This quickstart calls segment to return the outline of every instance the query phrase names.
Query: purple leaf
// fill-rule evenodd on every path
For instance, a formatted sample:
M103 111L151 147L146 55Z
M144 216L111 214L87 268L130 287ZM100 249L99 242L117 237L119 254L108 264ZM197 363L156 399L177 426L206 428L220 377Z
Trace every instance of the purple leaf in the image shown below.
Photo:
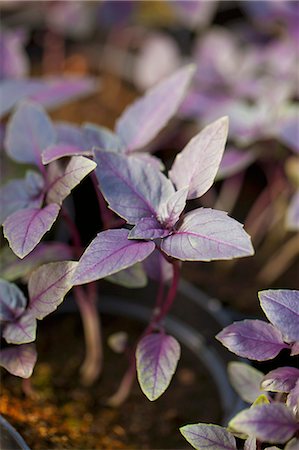
M295 385L288 395L287 397L287 401L286 402L288 407L292 409L294 414L296 414L298 417L299 409L299 380L298 378Z
M2 25L1 30L0 40L1 38L0 55L1 64L0 67L0 79L22 78L22 77L26 76L29 71L29 60L26 53L24 48L27 38L27 34L21 29L12 30L8 29L4 29Z
M257 447L256 438L252 436L249 436L244 443L244 450L257 450Z
M46 199L47 203L56 203L61 205L64 199L70 194L71 190L75 187L91 172L95 169L96 163L89 159L82 156L76 156L72 157L67 166L63 175L55 179L51 183L48 187L47 195Z
M36 329L37 325L36 320L30 313L25 312L21 317L14 321L5 325L4 329L2 334L7 343L14 344L24 344L32 342L36 339Z
M224 428L220 426L216 425L199 423L199 424L186 425L186 426L180 428L180 431L184 437L195 449L199 450L203 449L208 450L237 450L236 442L234 436L228 431Z
M188 190L188 186L177 191L168 199L166 203L162 204L159 209L158 216L158 220L167 228L171 228L178 222L179 218L185 207L187 198Z
M229 423L229 427L235 429L240 432L255 436L259 440L271 443L284 443L293 436L293 435L299 428L299 426L294 415L284 404L278 403L270 403L256 406L242 411L233 418Z
M142 338L137 345L136 354L137 374L139 383L143 392L149 400L153 401L162 395L169 385L172 378L175 372L178 361L180 357L180 345L174 337L160 333L148 335Z
M149 278L155 281L161 282L165 282L169 281L172 277L173 273L173 268L171 263L167 261L158 249L155 249L145 261L144 259L143 265Z
M36 268L42 264L49 262L64 260L68 260L72 258L73 254L72 248L65 244L57 242L48 242L46 243L42 243L23 259L21 260L13 253L9 247L2 249L0 256L0 276L9 281L13 281L17 279L26 277Z
M157 170L162 171L165 169L164 165L161 160L157 157L148 153L142 152L138 152L133 153L129 153L128 157L141 161L145 164L149 164L153 166L153 168Z
M299 439L295 438L292 439L292 440L287 443L284 449L285 450L298 450L299 446Z
M0 214L0 223L3 223L9 215L19 210L29 208L39 208L42 204L43 199L42 196L42 192L44 184L43 178L37 173L33 171L28 171L25 178L21 179L15 179L10 181L0 188L0 201L1 205Z
M55 130L49 118L41 106L31 102L23 102L17 109L11 118L7 126L7 132L5 142L6 151L13 160L24 163L34 164L40 167L41 165L41 155L42 151L55 142L56 136Z
M24 378L29 378L32 374L37 358L37 354L34 345L30 344L23 345L5 348L0 350L0 366L4 367L7 371L16 376Z
M294 151L294 152L298 154L299 152L299 126L298 128L299 113L298 108L295 112L295 114L282 124L281 125L278 129L278 136L282 142Z
M19 258L23 258L33 250L40 241L46 232L51 228L57 217L60 209L59 205L51 204L42 209L31 208L18 211L9 216L3 224L4 236L8 239L10 247Z
M286 220L287 229L293 231L299 230L299 190L297 190L292 198L288 208Z
M236 322L226 327L219 333L215 336L219 341L232 352L242 357L259 361L262 361L274 358L284 348L288 348L288 345L284 343L281 333L271 324L258 320L246 320L242 321Z
M279 289L275 290L265 290L259 292L259 298L261 306L265 314L271 323L280 330L284 338L288 342L299 341L299 291L295 290L288 290Z
M63 157L77 156L81 155L86 156L92 156L92 152L83 150L69 144L54 144L43 151L42 156L42 162L45 166L47 164Z
M294 356L299 355L299 341L294 343L293 343L291 347L291 356Z
M160 222L159 222L153 217L145 217L140 220L129 233L129 239L153 239L162 238L168 236L170 232L169 230L163 228Z
M72 280L73 274L78 264L77 262L69 261L65 261L61 262L56 262L47 264L42 266L32 273L28 285L29 297L30 297L28 309L33 316L40 320L55 310L63 300L65 295L72 288Z
M185 215L183 222L176 232L162 241L161 245L161 249L168 255L181 260L198 261L205 261L227 259L231 259L237 257L252 255L254 252L249 235L243 230L243 226L235 220L227 216L226 212L204 208L200 208Z
M165 202L174 192L174 188L170 181L159 171L154 169L151 165L115 153L95 150L95 159L98 165L96 172L100 188L111 209L126 220L129 224L134 224L144 217L156 216L159 208L160 204Z
M124 144L127 151L131 151L139 149L143 147L151 141L168 122L176 112L183 99L188 86L194 73L195 69L193 65L189 65L177 71L170 77L164 80L154 87L147 91L146 95L140 98L127 108L118 120L116 124L116 133Z
M127 287L128 288L140 288L146 286L147 282L146 272L144 271L141 263L136 263L136 264L126 269L120 271L116 273L105 278L107 280L112 283Z
M260 387L264 374L258 370L248 364L243 363L239 362L230 362L228 366L228 372L230 381L233 387L241 398L246 402L252 403L262 394Z
M220 164L224 150L228 132L228 117L223 117L204 128L200 133L193 138L176 158L169 173L170 178L179 190L189 185L188 199L196 198L201 196L212 186Z
M277 392L290 392L295 386L298 379L299 381L299 369L292 367L281 367L271 371L266 375L264 377L261 383L261 388L266 391Z
M138 262L143 261L154 249L156 245L152 242L145 242L130 240L128 238L129 231L124 229L117 229L115 230L109 230L99 233L87 248L81 257L73 277L73 284L76 285L82 284L106 277L131 266Z
M24 295L20 289L14 284L4 280L0 279L0 321L9 322L14 320L18 318L24 311L26 307L27 301Z
M219 169L217 173L217 180L229 177L236 174L245 169L257 158L253 151L238 150L234 148L230 148L225 150Z
M89 123L83 124L84 139L89 149L96 147L103 150L112 151L118 151L122 150L123 146L118 136L114 133L108 129L104 127Z

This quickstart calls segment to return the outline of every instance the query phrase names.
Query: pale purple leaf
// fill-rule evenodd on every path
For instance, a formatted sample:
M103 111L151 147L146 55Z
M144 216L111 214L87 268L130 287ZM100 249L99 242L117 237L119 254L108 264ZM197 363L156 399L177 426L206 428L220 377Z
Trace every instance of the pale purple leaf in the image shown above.
M188 199L196 198L201 196L212 186L220 164L224 150L228 132L228 117L224 117L214 122L206 127L190 141L184 149L177 155L175 160L169 173L170 178L179 190L189 185Z
M28 171L25 178L21 179L15 179L10 181L0 188L0 202L1 206L0 211L0 223L3 223L9 215L19 210L29 208L37 208L41 206L43 200L42 192L44 184L43 178L37 173L33 171Z
M180 355L180 345L174 337L161 333L156 333L145 336L141 339L137 345L136 354L137 374L139 383L143 392L149 400L153 401L162 395L169 385L172 378L175 372Z
M163 228L162 224L155 219L155 217L145 217L140 220L129 233L129 239L151 239L164 238L170 234L170 230Z
M47 203L56 203L61 205L64 199L70 194L71 190L77 186L87 175L95 169L96 163L89 159L82 156L73 156L69 162L62 176L60 176L56 179L48 186L47 195L46 199Z
M259 440L271 443L284 443L293 436L295 432L299 429L299 425L293 413L286 405L279 403L270 403L256 406L242 411L233 418L229 423L229 427L235 429L240 432L255 436Z
M259 292L259 298L262 309L271 323L280 330L284 338L288 342L299 341L299 290L290 290L279 289L275 290L265 290Z
M21 317L12 322L5 325L2 334L7 343L14 344L24 344L32 342L36 339L36 329L37 327L36 318L31 315L27 310Z
M233 435L229 431L222 427L217 425L210 424L198 423L184 426L180 428L180 431L186 440L197 450L237 450L236 441Z
M222 158L219 169L216 176L217 180L229 177L236 174L245 169L256 159L256 154L252 151L241 150L233 148L229 148L225 150Z
M145 164L149 164L151 165L157 170L164 171L165 167L161 160L157 157L148 153L142 152L136 152L128 154L128 157L141 161Z
M162 204L159 209L157 219L162 223L165 228L171 228L178 222L179 218L185 207L187 198L188 190L188 186L177 191L168 199L166 203Z
M21 260L14 254L8 246L2 249L0 255L0 276L9 281L13 281L20 278L24 279L36 268L42 264L49 262L72 259L73 255L73 249L69 245L57 242L45 242L36 247L31 253Z
M0 321L10 322L18 318L24 311L26 307L27 301L22 291L14 284L4 280L0 279Z
M254 252L249 235L243 230L243 225L228 216L226 212L204 208L200 208L185 215L183 222L176 232L162 241L161 245L161 249L168 255L181 260L198 261L203 261L220 260L252 255Z
M30 95L30 98L48 108L54 108L63 104L69 101L72 101L91 94L96 90L97 86L96 80L91 78L83 78L75 77L63 78L46 79L42 80L43 85L42 89L39 90Z
M257 447L256 438L252 436L249 436L244 443L244 450L257 450Z
M258 370L248 364L243 363L239 362L230 362L228 366L228 373L231 384L238 394L245 402L252 403L260 396L262 392L260 388L260 385L264 376L264 374Z
M72 280L74 272L78 264L77 262L69 261L64 261L60 262L54 262L42 266L32 273L28 283L29 299L28 311L35 317L40 320L55 310L63 300L65 296L72 286Z
M137 263L137 264L125 269L118 272L105 278L108 281L118 285L124 286L128 288L140 288L146 286L147 282L147 277L145 272L141 263Z
M294 438L290 440L286 445L284 449L285 450L298 450L299 448L299 439L295 438Z
M299 355L299 341L294 343L293 343L291 347L291 356L294 356Z
M4 367L7 371L16 376L23 378L29 378L32 374L37 358L37 354L34 345L30 344L26 344L24 345L16 346L5 348L0 350L0 366Z
M143 265L149 278L155 281L162 282L167 282L172 278L173 274L173 268L171 263L167 261L158 249L155 249L145 261L144 259Z
M41 106L31 102L23 102L17 109L8 123L5 143L5 147L7 152L11 158L19 162L33 164L41 167L41 154L43 150L54 143L55 143L56 137L55 129L46 113Z
M40 241L46 232L51 228L57 217L60 209L59 205L51 204L42 209L31 208L18 211L9 216L3 224L4 235L7 239L11 248L19 258L23 258L33 250Z
M150 165L116 153L95 150L95 159L98 165L96 172L100 188L111 209L126 220L129 224L134 224L144 217L156 216L161 203L163 203L175 192L172 183L161 172L155 169Z
M281 367L271 371L263 377L261 384L261 388L266 391L277 392L290 392L295 386L298 379L299 381L299 370L294 367Z
M99 233L87 248L81 257L73 277L73 284L76 285L82 284L106 277L131 266L138 262L142 261L153 252L155 246L154 242L145 242L134 240L128 240L129 231L124 229L117 229L115 230L109 230Z
M92 149L94 147L104 150L111 151L118 151L122 150L123 146L118 136L113 132L107 128L89 123L83 124L83 132L85 141L85 145L87 145L88 149Z
M59 143L48 147L48 148L43 151L42 156L42 162L45 166L47 164L63 157L78 156L82 155L85 156L92 156L92 151L82 150L76 147L69 144L59 144Z
M286 403L288 407L292 409L292 410L297 417L299 413L299 380L298 378L295 385L288 395Z
M299 120L299 112L298 107L294 115L287 121L280 126L278 130L278 136L282 142L292 149L295 153L299 154L299 124L298 126Z
M289 348L283 341L281 333L271 324L258 320L245 320L243 321L236 322L226 327L219 333L215 336L219 341L232 352L242 357L259 361L262 361L274 358L284 348Z
M0 117L8 113L16 104L16 103L24 98L28 97L32 94L43 89L43 84L40 80L16 79L6 79L0 81L0 96L1 100L0 105Z
M116 133L124 144L126 150L131 151L139 149L143 147L151 141L175 114L185 95L186 90L190 82L195 70L194 65L189 65L179 70L169 77L160 82L160 83L147 91L146 95L140 98L127 108L118 120L116 124Z
M294 231L299 230L299 190L297 190L291 200L287 211L286 224L288 230Z

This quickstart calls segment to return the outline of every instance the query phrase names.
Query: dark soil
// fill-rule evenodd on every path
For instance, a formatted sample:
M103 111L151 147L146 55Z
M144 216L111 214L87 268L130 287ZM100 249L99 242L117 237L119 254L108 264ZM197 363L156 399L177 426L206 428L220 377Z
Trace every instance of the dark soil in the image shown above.
M217 422L221 421L221 411L217 394L209 375L201 364L186 348L182 348L182 357L175 376L170 386L164 395L155 402L150 402L142 393L136 381L130 397L124 405L117 409L110 408L105 405L107 398L114 393L127 366L126 356L115 354L106 344L107 338L110 334L120 330L128 332L131 344L141 334L143 326L134 321L104 316L105 365L101 379L92 387L81 387L78 370L83 357L83 342L80 318L74 314L53 314L51 318L43 321L39 326L38 347L39 358L31 380L37 398L24 397L19 379L3 373L1 388L1 402L0 411L22 435L32 450L65 449L87 450L92 449L110 450L125 449L183 449L189 447L180 434L179 427L185 424L199 421Z

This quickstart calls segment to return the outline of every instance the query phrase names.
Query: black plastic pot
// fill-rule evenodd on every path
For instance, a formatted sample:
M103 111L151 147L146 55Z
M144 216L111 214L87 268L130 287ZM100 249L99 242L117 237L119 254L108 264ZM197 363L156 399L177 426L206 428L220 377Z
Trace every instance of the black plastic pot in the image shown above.
M26 443L20 435L15 429L12 425L11 425L0 415L0 450L30 450Z

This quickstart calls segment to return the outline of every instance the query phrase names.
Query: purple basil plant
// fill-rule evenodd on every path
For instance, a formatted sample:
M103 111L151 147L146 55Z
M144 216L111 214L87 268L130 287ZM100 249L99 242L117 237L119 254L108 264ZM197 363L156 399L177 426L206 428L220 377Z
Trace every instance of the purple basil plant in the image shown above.
M244 445L244 450L277 449L282 447L265 447L264 444L285 444L284 450L296 450L299 446L299 370L295 364L291 366L279 367L266 374L247 364L240 362L231 362L228 369L232 385L244 401L253 404L248 408L243 410L230 420L227 429L216 425L199 423L182 427L181 432L190 444L197 450L205 449L234 450L238 449L235 437L245 440ZM275 290L270 289L259 292L260 304L270 323L260 320L245 320L233 323L222 330L216 337L219 341L235 354L256 361L266 361L274 358L284 349L290 351L290 356L295 357L299 354L299 291L279 289Z
M22 377L30 377L36 360L36 354L32 343L35 339L37 322L55 310L72 287L82 316L87 345L87 355L82 368L87 382L92 382L99 374L102 362L100 329L96 307L96 281L103 278L126 285L134 268L138 268L134 275L142 273L159 280L160 285L152 318L133 352L130 367L121 384L121 394L114 396L114 405L127 394L134 375L135 363L141 389L150 400L155 400L166 390L176 369L180 354L180 346L176 339L165 332L164 320L175 298L182 261L201 261L224 260L253 255L253 249L250 238L241 224L222 211L205 208L185 212L188 201L200 197L212 186L222 158L228 133L228 119L224 116L208 126L195 136L176 157L167 177L162 171L163 166L159 160L144 152L145 148L174 115L183 99L194 70L192 66L187 66L160 83L127 108L116 123L115 132L90 124L79 128L66 123L54 126L41 106L31 102L24 102L19 105L8 123L5 141L6 153L16 162L33 165L23 178L12 180L2 187L0 193L4 206L1 217L5 236L13 253L6 247L4 254L7 264L0 273L8 278L1 281L1 335L8 345L0 351L0 362L9 372ZM86 175L95 170L94 182L103 216L104 227L84 251L78 229L63 201ZM69 228L71 244L39 242L57 219L59 213ZM29 282L27 298L13 282L18 277ZM61 248L61 253L55 262L49 262L55 250ZM163 285L171 278L167 291Z

